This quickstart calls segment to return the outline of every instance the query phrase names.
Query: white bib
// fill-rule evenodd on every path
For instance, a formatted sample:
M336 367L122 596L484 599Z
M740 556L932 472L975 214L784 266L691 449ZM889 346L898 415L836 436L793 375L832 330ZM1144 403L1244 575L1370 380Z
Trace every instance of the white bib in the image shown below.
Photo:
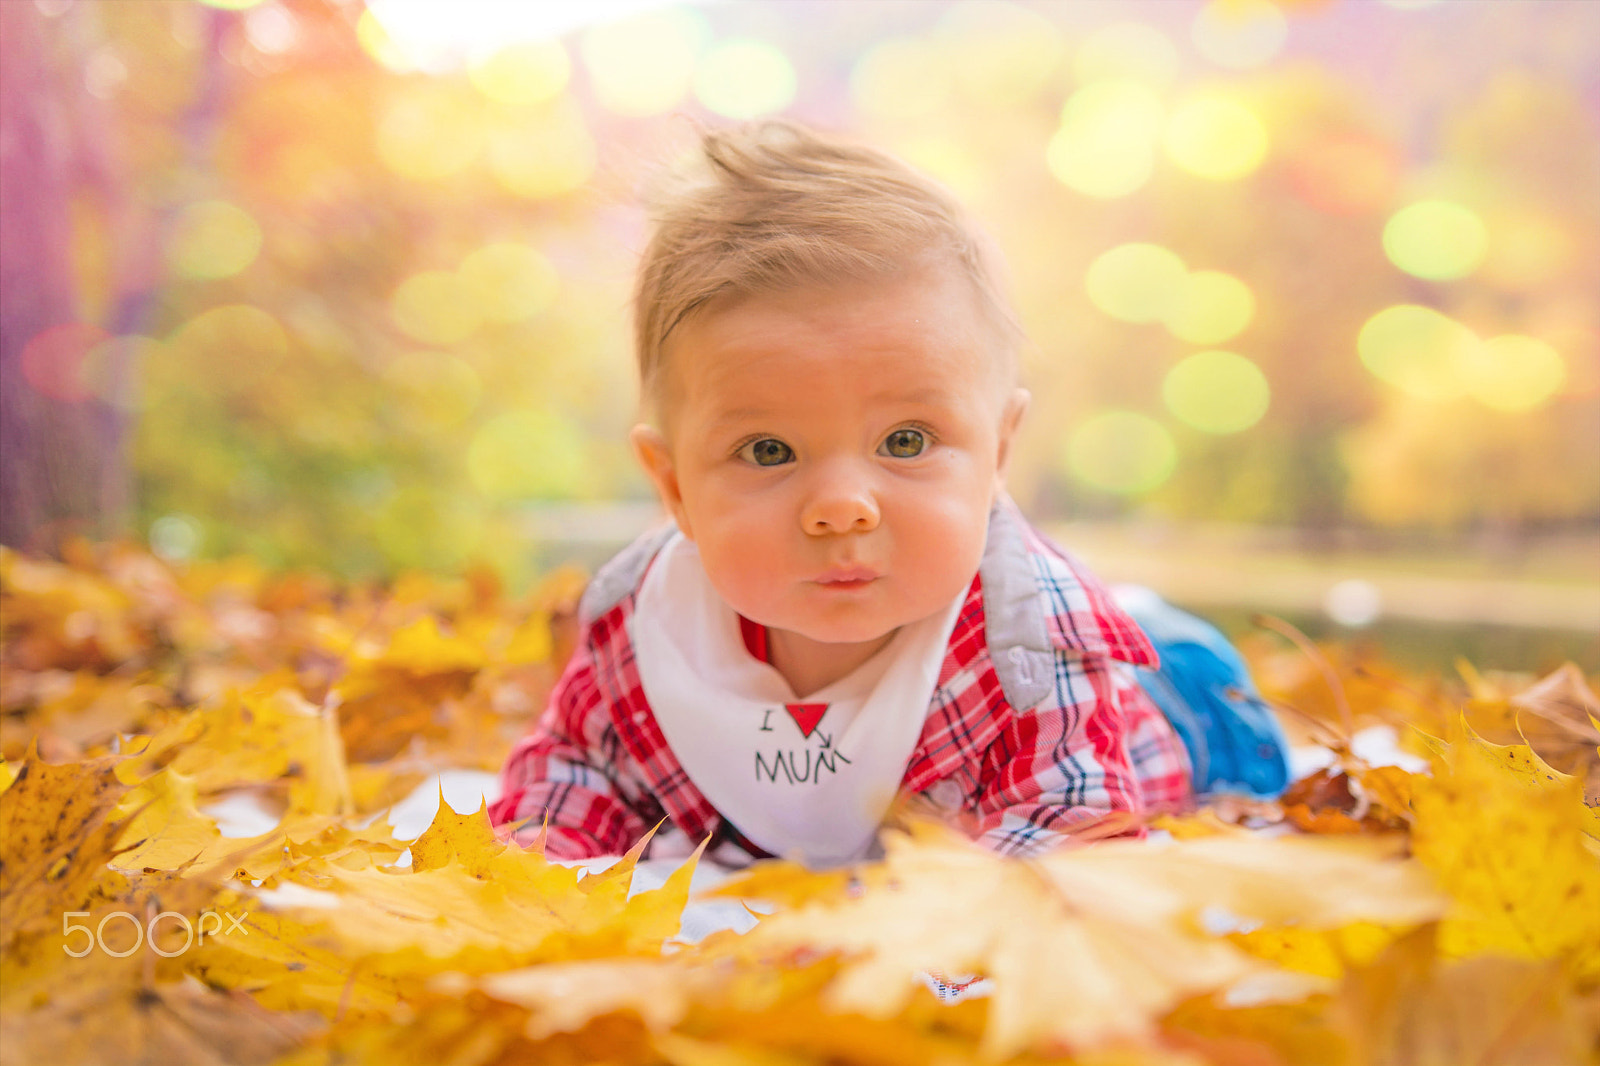
M737 613L718 596L705 573L695 545L678 534L662 548L643 579L628 627L645 695L665 737L693 784L742 834L768 852L816 867L844 864L867 857L919 737L965 591L944 610L900 629L886 647L848 676L799 701L777 669L754 658L744 646Z

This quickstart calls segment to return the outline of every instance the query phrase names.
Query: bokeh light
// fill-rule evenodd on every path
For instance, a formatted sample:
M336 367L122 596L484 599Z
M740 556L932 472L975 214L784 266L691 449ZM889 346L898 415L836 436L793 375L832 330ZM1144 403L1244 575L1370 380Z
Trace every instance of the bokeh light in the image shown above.
M947 104L952 88L951 66L942 47L934 42L911 38L899 38L883 42L867 50L852 68L851 93L854 104L865 115L888 122L901 121L940 112Z
M1047 166L1057 179L1075 191L1100 199L1127 196L1144 186L1151 177L1165 109L1159 97L1148 85L1133 81L1104 81L1091 83L1079 89L1064 103L1060 126L1047 145Z
M191 515L180 513L169 513L157 518L150 524L148 537L151 550L158 556L170 562L182 562L194 557L203 544L203 528L198 520Z
M513 242L497 242L476 250L464 259L458 271L459 279L486 321L505 323L517 322L540 314L552 304L559 289L559 277L554 267L537 248Z
M551 410L517 410L497 416L484 425L473 438L466 455L467 471L474 488L492 500L558 499L580 494L586 479L587 460L583 434L573 423Z
M356 33L358 44L370 57L388 69L400 72L410 71L416 64L375 14L370 5L357 18Z
M1080 82L1086 83L1103 80L1132 80L1144 82L1157 89L1167 89L1176 79L1179 66L1179 53L1171 40L1160 31L1144 23L1124 22L1104 27L1089 34L1079 46L1072 69Z
M1255 313L1255 299L1249 286L1235 276L1219 271L1194 271L1185 277L1164 319L1168 328L1178 339L1197 345L1213 345L1232 339L1249 325Z
M436 83L422 82L390 101L377 125L376 138L379 156L396 174L415 181L437 181L462 172L482 154L488 139L487 121L479 102L467 93Z
M97 326L84 323L68 323L42 331L30 339L21 352L19 362L23 378L36 393L58 401L75 403L91 398L93 392L85 371L85 363L91 351L109 339L109 335Z
M80 371L83 384L97 399L127 411L137 410L147 405L148 385L147 375L142 373L145 362L156 355L160 343L151 338L135 334L105 338L86 353Z
M965 146L946 135L935 132L931 132L902 139L895 146L896 153L913 166L924 171L947 187L959 197L970 198L979 195L988 184L986 169Z
M586 0L584 4L549 2L512 2L493 0L363 0L366 8L357 24L357 37L364 50L384 66L399 73L453 74L464 66L482 64L498 50L550 42L579 27L651 6L651 0Z
M281 55L290 51L301 39L299 23L295 16L285 9L277 6L258 6L248 12L244 19L245 34L254 48L267 55Z
M1400 161L1394 147L1370 136L1342 133L1317 138L1300 147L1289 164L1289 176L1298 194L1319 210L1342 215L1358 215L1377 209L1391 200L1400 177Z
M390 494L378 508L372 530L375 541L386 557L405 567L424 567L457 568L473 557L483 539L485 524L483 509L471 502L418 486L405 486Z
M695 74L694 87L696 98L711 111L729 118L746 120L781 111L793 101L796 90L796 75L788 59L780 49L766 42L751 40L733 40L720 43L708 52Z
M710 34L704 18L699 12L677 6L636 15L628 19L588 29L582 36L581 52L597 99L607 110L622 116L641 117L659 114L679 105L689 91L699 56Z
M1168 430L1156 420L1135 411L1111 410L1095 414L1078 425L1070 435L1066 455L1067 470L1080 482L1102 491L1125 495L1145 493L1158 487L1170 478L1177 464L1177 448Z
M198 280L226 278L240 273L256 259L262 247L263 235L260 226L250 214L238 206L224 201L208 200L189 205L180 212L175 220L167 251L170 266L178 276Z
M1418 305L1404 304L1388 307L1369 318L1358 334L1357 346L1362 363L1380 379L1410 395L1425 400L1449 400L1464 394L1466 369L1479 340L1466 326L1433 309Z
M1559 391L1566 380L1566 366L1561 354L1549 344L1532 337L1511 334L1493 337L1476 345L1467 363L1464 378L1466 391L1484 405L1499 411L1517 413L1534 410L1546 403Z
M473 290L453 271L432 270L418 273L404 280L395 290L390 299L391 317L395 326L406 336L417 342L430 345L451 345L465 340L478 330L482 320L482 312Z
M1494 236L1480 271L1482 277L1495 284L1517 291L1530 292L1558 282L1578 263L1579 254L1573 228L1563 226L1550 214L1540 210L1519 207L1496 218L1492 227Z
M90 95L100 99L112 99L117 95L128 80L129 73L126 62L110 48L103 48L90 57L85 64L83 74L84 88Z
M1021 5L1003 0L961 0L941 18L938 32L955 46L949 51L954 61L957 83L966 97L992 109L1022 107L1045 89L1062 62L1064 50L1061 31L1046 16Z
M556 97L564 91L569 81L571 64L565 48L558 41L546 40L515 44L498 50L485 59L469 67L468 76L475 87L492 100L511 105L529 105L543 103Z
M1135 242L1118 246L1103 253L1092 262L1085 276L1086 294L1097 309L1114 318L1131 323L1161 322L1170 315L1186 285L1188 274L1183 261L1172 251L1159 245Z
M1488 249L1488 231L1480 217L1465 206L1445 200L1426 200L1403 207L1391 216L1383 231L1383 247L1391 262L1406 273L1428 280L1455 280L1471 274L1483 261Z
M1366 627L1376 621L1382 615L1382 596L1377 586L1370 581L1363 579L1347 579L1335 583L1326 592L1323 602L1324 609L1328 616L1340 625L1352 628Z
M1267 132L1260 119L1241 103L1221 95L1201 95L1186 100L1174 110L1167 128L1165 144L1169 157L1182 169L1199 177L1220 181L1240 179L1255 171L1265 159L1268 146Z
M1173 367L1163 378L1162 395L1167 407L1180 421L1203 432L1220 435L1240 432L1254 426L1266 414L1270 401L1270 389L1265 375L1251 360L1230 351L1207 350L1189 355Z
M521 116L515 124L497 129L492 133L488 149L490 171L502 187L515 194L533 199L546 199L564 195L582 187L594 172L597 160L597 149L581 113L569 100L563 99L530 115Z
M1288 22L1281 8L1271 0L1211 0L1199 10L1193 23L1192 38L1197 50L1214 64L1233 69L1247 69L1261 66L1276 57L1282 49L1288 35Z
M18 15L40 25L41 105L58 88L99 106L59 115L78 165L55 187L17 194L25 223L48 223L38 257L21 229L5 246L26 259L19 284L49 289L11 337L17 397L71 424L125 423L135 530L171 514L201 517L203 556L235 552L377 576L407 562L438 567L447 555L425 544L454 522L515 583L569 546L517 550L531 498L647 501L649 488L621 441L634 410L627 290L667 168L688 163L701 129L781 115L896 154L949 188L1007 260L1037 411L1018 436L1011 487L1046 520L1272 523L1301 529L1348 521L1351 545L1421 543L1427 528L1455 537L1484 520L1535 550L1547 530L1590 529L1600 504L1600 454L1592 446L1600 383L1597 144L1587 91L1600 44L1569 3L1519 21L1516 0L1402 12L1380 3L1279 0L1069 5L1028 0L941 0L937 3L690 3L685 0L263 0L232 18L189 1L17 0ZM1100 450L1132 458L1094 460L1098 414L1128 416ZM1351 41L1378 41L1396 62L1384 67ZM530 408L556 416L531 423L506 416ZM7 315L34 297L6 289Z
M411 429L423 432L450 429L460 424L476 411L482 394L482 380L476 370L462 359L445 353L430 351L414 351L400 354L383 369L382 378L386 393L392 398L402 418Z
M246 304L228 304L209 309L191 318L169 336L166 345L153 351L170 360L174 366L201 370L208 388L226 392L239 393L254 387L257 382L274 374L283 366L290 353L289 336L275 315L259 307Z

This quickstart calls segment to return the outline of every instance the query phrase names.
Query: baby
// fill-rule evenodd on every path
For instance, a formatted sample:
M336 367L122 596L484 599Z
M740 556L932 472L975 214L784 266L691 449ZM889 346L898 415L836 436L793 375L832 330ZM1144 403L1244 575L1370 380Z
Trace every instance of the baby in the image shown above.
M999 853L1030 853L1107 816L1136 833L1141 814L1191 803L1207 724L1157 709L1137 677L1158 663L1145 632L1080 564L1026 523L1006 494L1002 479L1030 395L1018 385L1018 330L982 240L949 195L889 156L778 122L703 136L704 173L665 204L639 270L635 299L637 355L648 422L632 430L632 445L674 524L638 540L599 571L580 604L581 638L541 720L510 754L491 820L526 840L547 829L546 854L566 860L622 853L658 824L650 856L682 855L709 836L708 857L730 867L775 854L823 867L868 858L897 796L960 825Z

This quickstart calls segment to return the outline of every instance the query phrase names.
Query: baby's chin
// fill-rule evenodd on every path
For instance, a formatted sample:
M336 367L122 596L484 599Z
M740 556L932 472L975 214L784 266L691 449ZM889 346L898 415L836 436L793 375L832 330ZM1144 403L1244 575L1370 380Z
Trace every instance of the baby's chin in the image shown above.
M789 629L790 632L816 643L834 645L857 645L883 640L891 636L900 628L897 624L884 629L881 625L869 627L808 627Z
M844 645L856 645L883 640L891 636L903 626L917 619L882 615L868 616L864 611L827 619L805 619L789 618L787 626L781 621L772 626L819 644Z

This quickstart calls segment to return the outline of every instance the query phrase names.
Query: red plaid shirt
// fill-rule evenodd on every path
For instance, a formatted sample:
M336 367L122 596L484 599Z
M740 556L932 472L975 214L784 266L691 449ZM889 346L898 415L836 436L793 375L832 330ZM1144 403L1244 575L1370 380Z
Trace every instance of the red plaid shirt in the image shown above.
M1027 524L1004 499L993 514L984 564L970 586L950 640L922 733L907 765L900 787L968 827L977 840L1001 853L1025 853L1045 848L1073 825L1107 814L1181 807L1190 801L1190 762L1179 738L1135 680L1132 665L1155 665L1156 656L1145 636L1082 565ZM645 699L628 630L640 578L662 539L637 544L607 568L631 556L620 596L586 612L581 638L539 722L513 749L502 772L502 795L490 808L491 820L530 840L548 822L547 855L570 860L622 853L664 819L649 848L652 858L685 853L709 836L708 858L736 867L765 854L736 831L738 812L716 811L680 766ZM995 607L1021 611L1020 626L988 619ZM1014 707L1006 688L1023 694Z

